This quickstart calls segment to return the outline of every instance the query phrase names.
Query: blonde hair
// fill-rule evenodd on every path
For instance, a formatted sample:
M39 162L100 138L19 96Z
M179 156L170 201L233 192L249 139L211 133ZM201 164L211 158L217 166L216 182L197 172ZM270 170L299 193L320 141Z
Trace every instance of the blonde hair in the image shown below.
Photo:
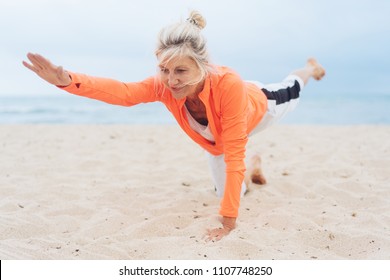
M160 62L160 64L165 64L177 57L187 56L193 59L196 63L200 70L201 74L200 80L194 83L194 84L204 79L211 71L212 67L209 63L209 57L206 45L206 40L200 31L206 26L206 21L200 13L196 11L191 11L188 19L166 27L161 30L159 34L157 46L155 54Z

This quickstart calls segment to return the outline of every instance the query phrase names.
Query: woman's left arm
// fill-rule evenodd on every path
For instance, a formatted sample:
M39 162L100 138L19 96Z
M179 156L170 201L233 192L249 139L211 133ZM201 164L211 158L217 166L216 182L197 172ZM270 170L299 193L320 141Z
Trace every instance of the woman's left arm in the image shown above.
M222 136L224 148L224 153L226 165L226 179L224 196L221 202L220 214L222 215L222 227L207 231L207 241L216 241L227 235L230 231L234 229L236 225L236 219L238 215L238 211L240 202L241 188L244 179L245 167L245 157L246 145L248 140L247 129L247 120L248 98L245 92L243 82L239 77L233 76L233 80L228 87L221 95L221 114Z

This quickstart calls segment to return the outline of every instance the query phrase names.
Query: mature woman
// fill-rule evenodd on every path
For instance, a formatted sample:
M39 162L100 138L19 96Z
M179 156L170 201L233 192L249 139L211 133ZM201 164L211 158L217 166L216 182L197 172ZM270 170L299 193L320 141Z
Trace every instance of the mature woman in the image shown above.
M300 92L311 77L319 81L325 74L324 69L313 59L309 59L303 68L293 71L282 83L263 86L257 82L244 81L231 69L210 64L205 40L201 33L206 24L204 18L194 10L187 20L167 27L160 32L156 52L160 73L139 82L125 83L109 79L93 77L66 71L61 67L54 65L47 59L37 54L27 54L30 63L23 61L24 65L46 81L71 93L118 105L131 106L141 103L158 101L164 103L186 134L208 152L209 163L217 195L222 197L220 212L222 216L222 227L207 231L207 240L218 240L229 233L235 226L241 196L245 193L248 182L252 179L260 183L266 182L261 172L259 156L252 158L252 165L246 174L245 155L248 136L265 128L277 121L296 106Z

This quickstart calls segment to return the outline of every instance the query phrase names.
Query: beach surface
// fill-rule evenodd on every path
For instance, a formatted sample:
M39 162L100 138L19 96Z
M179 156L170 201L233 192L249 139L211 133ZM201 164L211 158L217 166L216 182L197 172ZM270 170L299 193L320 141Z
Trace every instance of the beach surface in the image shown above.
M322 259L390 259L390 126L340 126L278 125L252 137L248 145L248 154L260 153L267 182L265 186L253 185L242 200L236 229L219 242L205 242L202 238L207 228L219 227L219 199L215 196L204 151L194 143L175 125L0 125L0 259L116 259L158 260L177 259L183 260L200 259L294 259L299 260Z

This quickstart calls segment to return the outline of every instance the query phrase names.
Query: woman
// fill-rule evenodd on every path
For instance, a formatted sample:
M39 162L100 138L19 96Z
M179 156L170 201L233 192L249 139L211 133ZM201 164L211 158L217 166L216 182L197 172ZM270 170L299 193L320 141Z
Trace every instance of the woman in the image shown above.
M162 101L176 119L181 128L197 143L208 152L210 168L217 195L222 197L220 212L222 216L222 227L206 231L206 240L218 240L234 229L238 213L240 198L245 192L250 179L259 183L266 183L260 168L260 157L252 157L252 166L247 170L245 182L244 177L246 169L244 161L248 136L265 128L278 120L295 107L298 101L300 91L310 78L320 80L325 74L324 69L313 59L309 59L305 67L295 71L281 83L264 86L257 82L244 81L231 69L210 64L204 38L201 33L206 24L204 19L198 12L192 11L188 20L165 28L160 32L156 52L160 73L141 82L124 83L109 79L98 78L66 71L60 66L56 66L40 55L31 53L27 55L31 63L23 62L26 67L39 75L42 79L71 93L118 105L131 106L140 103Z

